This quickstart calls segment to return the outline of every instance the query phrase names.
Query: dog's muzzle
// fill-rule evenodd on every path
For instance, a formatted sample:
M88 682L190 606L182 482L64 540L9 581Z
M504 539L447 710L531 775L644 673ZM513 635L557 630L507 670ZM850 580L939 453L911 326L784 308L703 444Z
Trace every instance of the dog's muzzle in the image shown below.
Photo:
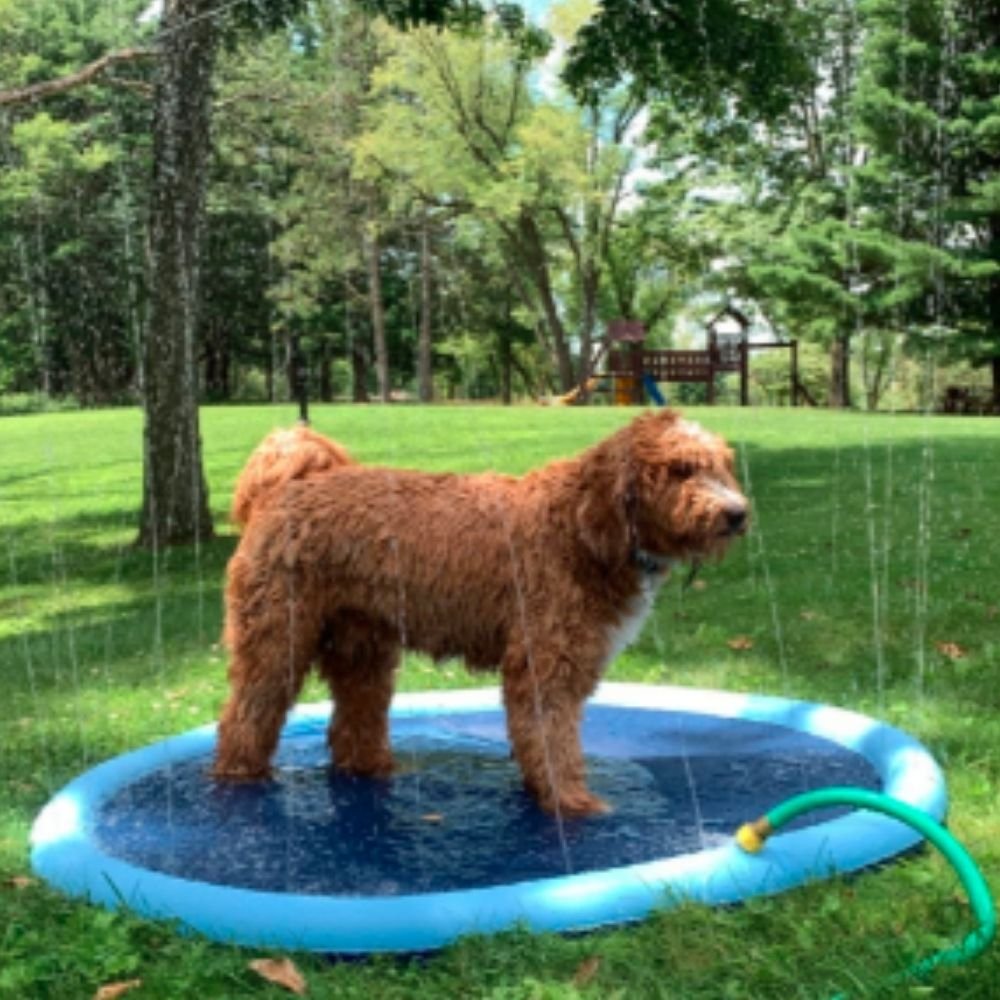
M736 536L744 534L747 529L749 519L747 506L743 505L739 506L733 506L729 507L724 511L725 527L724 533L728 536Z

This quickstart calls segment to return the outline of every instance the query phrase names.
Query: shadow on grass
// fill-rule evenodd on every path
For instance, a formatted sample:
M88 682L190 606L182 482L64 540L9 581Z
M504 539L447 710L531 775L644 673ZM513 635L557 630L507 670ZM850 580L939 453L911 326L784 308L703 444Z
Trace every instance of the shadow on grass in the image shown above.
M6 553L6 585L62 584L73 585L100 584L119 579L128 582L147 581L171 571L179 577L201 571L214 573L223 568L236 543L231 527L224 520L216 519L214 539L197 545L164 548L155 553L136 546L138 515L134 510L116 508L95 512L76 512L56 522L40 519L5 526L1 536Z

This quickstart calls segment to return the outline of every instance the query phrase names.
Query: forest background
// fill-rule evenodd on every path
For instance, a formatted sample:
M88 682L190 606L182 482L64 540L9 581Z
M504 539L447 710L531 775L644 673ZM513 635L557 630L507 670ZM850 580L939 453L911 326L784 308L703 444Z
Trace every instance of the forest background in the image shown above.
M644 321L653 346L704 346L704 323L728 304L750 318L757 335L804 341L804 380L821 404L903 408L932 406L947 364L963 365L943 378L971 383L1000 403L1000 32L987 0L710 0L639 5L610 0L596 12L589 0L484 10L462 3L245 0L235 5L172 0L160 17L147 0L0 0L0 391L11 407L61 400L85 406L135 402L144 389L144 340L155 295L150 235L155 179L156 78L166 22L180 7L218 23L218 54L211 64L211 133L198 257L200 284L191 347L199 401L284 400L303 377L313 398L525 398L566 391L587 377L614 317ZM756 398L780 402L782 358L755 363Z

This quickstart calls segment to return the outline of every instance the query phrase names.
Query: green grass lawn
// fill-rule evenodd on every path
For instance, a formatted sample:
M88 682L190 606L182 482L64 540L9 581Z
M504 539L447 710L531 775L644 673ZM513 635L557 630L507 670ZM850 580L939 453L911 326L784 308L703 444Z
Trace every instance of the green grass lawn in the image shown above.
M667 584L642 638L612 666L612 678L727 688L821 700L877 715L912 732L930 747L947 772L952 800L949 826L976 856L991 883L1000 878L1000 421L719 408L693 414L732 441L755 512L754 529L722 565L706 567L698 590ZM131 548L141 496L141 416L129 410L7 417L0 426L0 997L88 998L105 982L141 978L135 997L281 996L246 968L258 954L178 936L171 928L71 902L29 879L26 838L34 815L52 793L81 770L112 755L214 719L225 692L225 658L219 647L222 573L235 539L225 520L231 486L249 451L264 433L293 416L289 408L206 408L202 420L206 467L219 534L209 545L151 555ZM828 882L723 912L685 906L636 926L567 938L513 932L489 939L469 939L430 959L335 963L295 955L315 997L487 997L499 1000L578 997L815 998L843 989L857 996L1000 997L998 948L967 967L940 970L925 987L883 985L903 965L965 935L972 923L957 882L940 858L927 854L858 879ZM430 469L522 471L555 456L574 453L630 418L629 409L316 407L313 425L345 443L360 460ZM463 669L413 658L402 674L404 689L468 685Z

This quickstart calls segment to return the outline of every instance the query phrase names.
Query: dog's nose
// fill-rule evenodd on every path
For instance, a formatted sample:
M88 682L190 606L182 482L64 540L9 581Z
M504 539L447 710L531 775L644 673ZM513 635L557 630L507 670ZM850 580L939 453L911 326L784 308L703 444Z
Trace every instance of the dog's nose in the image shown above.
M727 509L725 513L728 529L730 533L735 534L741 533L745 530L747 521L747 508L742 506L738 507L733 506Z

